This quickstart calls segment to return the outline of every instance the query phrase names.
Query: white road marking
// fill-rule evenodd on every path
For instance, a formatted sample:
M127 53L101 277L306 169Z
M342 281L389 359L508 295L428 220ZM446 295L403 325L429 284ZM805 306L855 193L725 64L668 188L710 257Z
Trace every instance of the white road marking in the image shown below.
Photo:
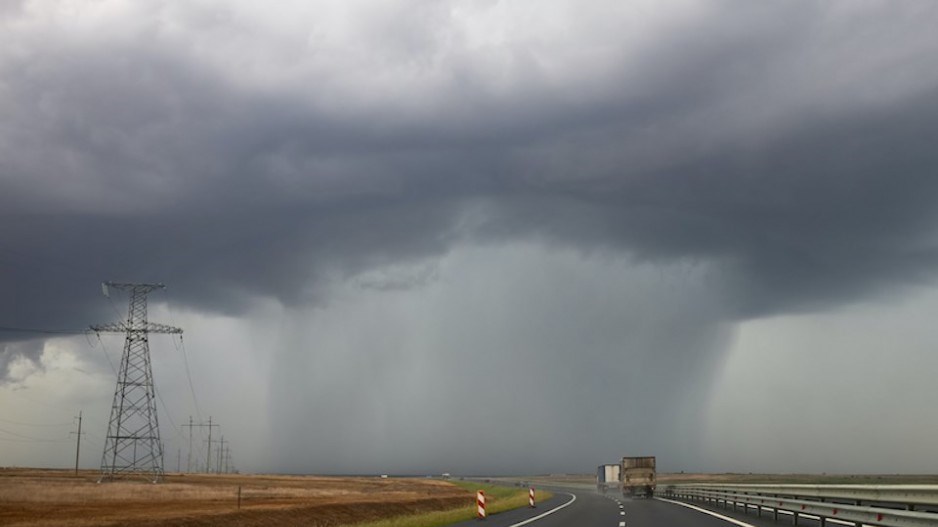
M731 523L741 527L755 527L754 525L740 521L730 517L689 504L678 501L657 497L653 499L683 506L697 511L720 519Z
M623 521L621 522L619 522L619 527L625 527L625 522Z
M533 522L543 518L560 510L570 505L576 501L576 495L570 493L567 495L571 496L571 500L557 507L537 516L528 519L518 523L510 525L509 527L519 527Z
M620 511L620 515L624 516L625 514L625 512L624 511Z
M734 519L723 516L708 510L699 508L685 503L659 498L655 498L664 501L680 504L725 520L741 526L755 527L750 524L745 523ZM827 521L831 523L848 526L851 525L855 525L854 522L845 521L834 518L828 518ZM799 516L811 520L819 520L820 517L813 515L803 513L799 513ZM783 510L778 510L779 514L791 516L794 512ZM763 507L763 511L772 512L772 508ZM750 508L755 508L755 506L750 506Z

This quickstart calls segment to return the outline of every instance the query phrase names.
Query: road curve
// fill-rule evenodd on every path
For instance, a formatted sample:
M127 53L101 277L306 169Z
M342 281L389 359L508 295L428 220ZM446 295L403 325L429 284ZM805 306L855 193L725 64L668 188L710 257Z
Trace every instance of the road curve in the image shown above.
M522 527L563 527L737 527L729 522L680 505L652 499L630 499L613 492L601 496L594 491L575 489L549 488L555 495L552 499L538 504L537 509L519 509L491 516L484 521L472 520L456 524L452 527ZM561 506L565 507L546 516L528 523L523 522Z

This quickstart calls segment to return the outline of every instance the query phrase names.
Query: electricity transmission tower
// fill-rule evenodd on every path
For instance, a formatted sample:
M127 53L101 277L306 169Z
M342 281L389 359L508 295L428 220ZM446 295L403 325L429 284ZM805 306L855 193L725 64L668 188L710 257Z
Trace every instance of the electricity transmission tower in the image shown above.
M153 379L148 342L150 333L181 334L183 329L147 321L147 294L154 290L166 288L163 284L142 284L105 282L102 286L105 296L109 296L109 288L130 291L130 300L127 321L91 326L94 332L121 333L126 335L101 464L102 480L110 480L126 475L142 475L154 482L161 481L163 474L163 451L160 439Z

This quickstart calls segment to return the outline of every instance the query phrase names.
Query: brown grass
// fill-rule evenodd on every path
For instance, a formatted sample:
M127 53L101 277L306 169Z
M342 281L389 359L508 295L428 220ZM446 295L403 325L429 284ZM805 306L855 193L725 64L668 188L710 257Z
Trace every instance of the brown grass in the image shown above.
M86 471L75 475L69 471L14 469L1 469L0 474L0 525L38 527L120 525L132 524L146 526L213 526L226 525L252 527L283 525L335 526L384 518L389 516L448 509L472 503L475 495L448 483L434 480L262 475L168 475L163 483L153 484L142 481L125 480L98 484L98 472ZM237 499L239 485L241 489L241 507L239 511Z

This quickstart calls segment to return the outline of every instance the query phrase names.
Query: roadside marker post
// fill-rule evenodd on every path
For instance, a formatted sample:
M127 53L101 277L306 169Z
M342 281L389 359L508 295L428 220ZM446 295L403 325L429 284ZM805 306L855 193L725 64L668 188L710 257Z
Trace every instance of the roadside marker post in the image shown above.
M529 491L529 507L532 508L536 508L535 495L535 488L530 486Z
M477 494L477 515L479 520L485 520L486 518L485 498L484 491L478 489Z

